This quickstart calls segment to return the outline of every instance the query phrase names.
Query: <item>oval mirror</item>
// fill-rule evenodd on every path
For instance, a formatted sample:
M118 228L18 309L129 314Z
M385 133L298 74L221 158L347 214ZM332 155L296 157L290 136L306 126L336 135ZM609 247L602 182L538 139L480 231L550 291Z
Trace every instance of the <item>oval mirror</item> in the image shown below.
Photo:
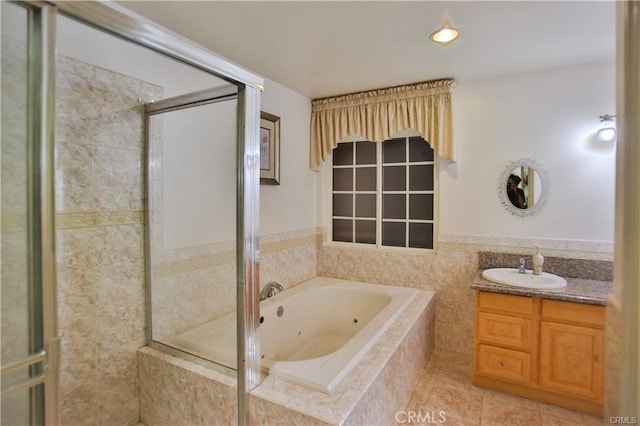
M508 164L501 175L499 182L499 195L501 202L511 214L522 217L534 214L541 208L547 197L549 186L549 181L543 168L533 160L527 159L522 159Z

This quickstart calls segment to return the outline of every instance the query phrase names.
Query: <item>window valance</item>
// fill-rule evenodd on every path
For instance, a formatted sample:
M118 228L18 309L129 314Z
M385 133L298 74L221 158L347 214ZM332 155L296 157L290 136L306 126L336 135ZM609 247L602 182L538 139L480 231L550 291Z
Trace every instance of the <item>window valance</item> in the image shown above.
M444 158L455 161L455 153L452 134L451 90L455 80L445 79L335 97L312 100L310 151L310 167L317 167L322 163L341 140L350 135L358 134L371 141L380 142L387 140L400 131L409 128L416 130L428 141L436 153Z

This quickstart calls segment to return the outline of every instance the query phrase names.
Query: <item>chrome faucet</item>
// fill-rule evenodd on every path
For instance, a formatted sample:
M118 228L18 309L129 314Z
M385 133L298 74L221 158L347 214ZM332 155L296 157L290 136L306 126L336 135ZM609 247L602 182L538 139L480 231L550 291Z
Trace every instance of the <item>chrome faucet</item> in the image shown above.
M283 290L283 287L277 282L273 281L264 286L260 293L260 301L262 301L268 298L275 296L275 295Z
M519 261L520 265L518 271L518 272L522 274L526 274L526 270L525 265L526 261L524 258L520 258Z

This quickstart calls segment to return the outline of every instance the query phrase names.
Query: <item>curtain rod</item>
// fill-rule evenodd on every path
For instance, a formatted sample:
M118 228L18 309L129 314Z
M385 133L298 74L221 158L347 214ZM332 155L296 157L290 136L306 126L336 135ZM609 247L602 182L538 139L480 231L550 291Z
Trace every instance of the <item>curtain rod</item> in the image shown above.
M321 98L312 99L312 102L328 99L355 95L373 92L398 88L402 87L415 86L423 84L449 81L453 83L456 80L453 78L443 78L437 79L430 80L399 85L381 88L366 90L354 92L323 97Z

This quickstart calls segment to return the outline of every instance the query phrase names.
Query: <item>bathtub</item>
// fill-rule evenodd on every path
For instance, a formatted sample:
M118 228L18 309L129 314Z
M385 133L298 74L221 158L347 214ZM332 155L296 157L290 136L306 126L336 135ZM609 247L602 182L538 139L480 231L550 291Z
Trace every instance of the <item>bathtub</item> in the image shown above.
M317 277L264 301L260 305L260 324L258 331L263 372L271 376L309 388L330 393L355 366L419 292L415 289ZM232 368L236 367L235 312L224 317L202 325L173 337L167 343L171 346Z

